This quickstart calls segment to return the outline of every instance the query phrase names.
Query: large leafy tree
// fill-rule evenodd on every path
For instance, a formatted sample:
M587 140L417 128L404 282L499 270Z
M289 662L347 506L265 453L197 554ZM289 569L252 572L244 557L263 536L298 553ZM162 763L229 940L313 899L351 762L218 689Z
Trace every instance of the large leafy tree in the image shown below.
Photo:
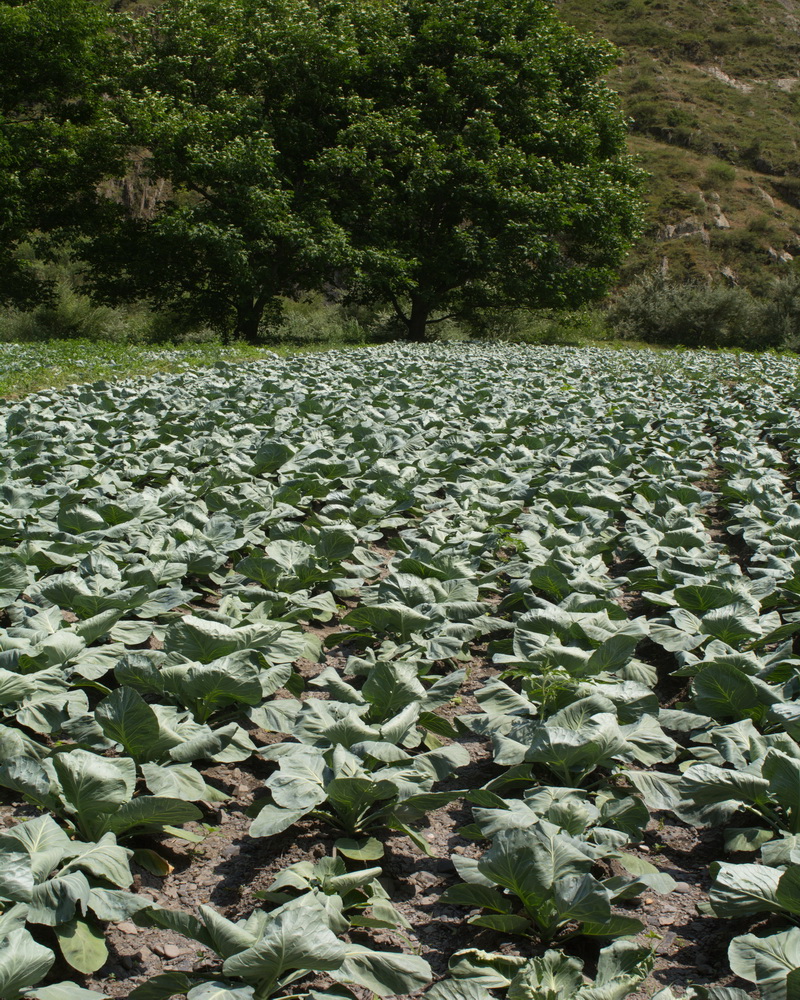
M612 93L599 81L611 58L609 47L582 39L558 21L549 0L169 0L149 16L130 22L132 67L124 98L116 106L129 148L143 150L143 172L170 184L155 213L136 219L111 206L112 221L87 242L95 288L108 299L148 298L253 341L283 296L318 289L335 280L357 299L393 303L411 339L423 339L430 322L491 306L577 304L605 290L637 227L636 174L624 151L625 123Z
M316 164L322 152L334 147L350 113L351 77L363 52L362 39L380 37L381 5L342 4L335 0L184 0L164 4L149 16L130 23L129 37L133 63L124 96L117 108L130 147L146 150L141 163L146 177L167 179L170 186L156 211L146 218L125 217L122 209L109 209L114 218L91 239L85 253L92 263L94 287L107 298L145 298L159 306L168 306L249 341L257 340L266 314L276 313L280 297L319 287L333 271L349 261L347 238L329 213Z
M489 306L526 305L533 307L575 305L604 292L638 228L637 172L624 152L626 124L614 95L600 80L614 54L609 45L587 41L559 21L549 0L397 0L394 38L380 52L380 66L360 79L364 108L339 135L327 158L334 209L363 265L355 291L362 297L392 302L411 339L422 339L430 322L449 314L460 315Z
M111 133L103 127L108 117L105 84L115 47L109 28L109 15L92 0L1 0L0 5L0 241L0 301L31 302L44 292L33 265L20 251L20 243L35 233L49 232L74 220L92 202L96 183L109 168L111 148L104 139Z

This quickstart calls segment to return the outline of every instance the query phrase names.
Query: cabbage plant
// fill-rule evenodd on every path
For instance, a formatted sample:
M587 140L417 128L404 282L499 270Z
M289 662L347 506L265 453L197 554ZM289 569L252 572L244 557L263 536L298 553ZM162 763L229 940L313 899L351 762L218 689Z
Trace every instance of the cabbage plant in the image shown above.
M635 992L654 965L655 957L652 951L627 940L617 940L600 950L594 979L585 974L583 961L558 950L549 949L542 955L531 958L466 949L456 952L449 961L450 976L435 985L425 993L426 1000L497 1000L498 995L513 1000L539 1000L543 996L556 1000L622 1000Z
M278 744L261 753L265 758L277 760L278 770L265 782L271 798L257 805L258 811L249 831L253 837L270 836L283 831L305 816L322 820L350 837L365 835L383 827L404 832L423 851L430 853L430 845L409 825L423 818L429 810L447 804L462 795L462 791L433 791L434 783L449 776L454 769L469 762L469 755L462 746L455 744L412 756L390 742L365 741L346 750L339 745L325 752L298 744Z
M443 902L479 908L486 912L471 916L468 923L507 933L533 936L544 941L565 940L578 934L611 938L636 934L644 927L639 920L612 912L613 903L648 890L668 893L674 884L669 876L660 875L654 867L633 856L600 847L578 837L568 836L554 824L541 821L524 828L501 829L494 835L491 847L477 860L455 856L451 859L464 882L447 888L441 897ZM599 860L614 857L637 874L599 879L590 873Z
M117 845L114 833L107 833L91 844L71 840L50 816L44 815L5 829L0 836L0 910L23 914L26 924L52 927L64 958L82 973L93 973L105 963L108 953L96 922L89 917L90 910L99 920L119 919L138 908L138 898L124 891L133 883L129 862L132 852Z
M416 955L376 950L340 938L351 925L337 896L307 893L271 911L256 910L246 918L233 923L209 906L199 906L199 916L155 906L139 911L135 918L139 923L168 928L193 939L216 953L223 962L220 973L167 973L150 980L129 993L130 1000L165 1000L177 994L185 994L193 1000L230 997L236 1000L264 1000L277 995L312 972L324 972L338 983L357 985L380 996L407 995L427 985L432 976L428 963ZM322 994L294 992L289 995L313 998ZM349 989L336 995L355 1000Z
M196 806L180 798L152 795L136 795L136 764L130 757L106 757L78 748L57 752L41 761L26 757L16 757L0 765L0 785L18 792L35 805L58 816L69 826L89 841L97 840L109 831L119 838L146 831L167 831L180 836L179 825L202 818L202 813Z
M325 906L333 905L345 914L351 926L411 929L411 924L392 903L380 880L382 869L378 867L348 871L343 857L322 857L318 862L303 861L290 865L278 874L267 890L254 892L254 898L281 905L300 894L311 893Z

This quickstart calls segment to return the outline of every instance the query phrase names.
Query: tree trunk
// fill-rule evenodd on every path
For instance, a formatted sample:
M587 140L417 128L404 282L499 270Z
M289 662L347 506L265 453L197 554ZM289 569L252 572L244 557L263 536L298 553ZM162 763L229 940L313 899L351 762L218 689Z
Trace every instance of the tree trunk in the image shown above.
M426 339L426 328L430 311L428 304L422 298L412 295L411 300L411 313L407 320L407 327L408 331L407 340L414 342L424 342Z
M265 301L261 297L254 299L240 299L236 309L236 323L234 333L234 339L241 340L254 345L259 343L259 330L265 307Z

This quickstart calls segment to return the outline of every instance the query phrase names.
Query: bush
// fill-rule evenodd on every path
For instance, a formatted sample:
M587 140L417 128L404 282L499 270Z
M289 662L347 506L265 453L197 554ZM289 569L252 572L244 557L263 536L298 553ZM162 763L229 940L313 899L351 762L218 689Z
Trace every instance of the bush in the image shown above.
M63 247L54 255L45 260L37 259L35 246L27 244L20 247L20 253L33 262L31 269L41 286L49 290L49 294L38 305L25 309L10 306L0 310L0 342L35 342L79 339L120 343L162 343L197 339L197 331L180 324L174 315L167 313L155 313L141 303L116 308L95 303L84 292L84 278L80 264L74 258L70 248Z
M689 129L694 129L699 128L700 124L696 115L691 111L683 107L673 106L667 110L666 117L667 125L672 128L676 128L683 127Z
M22 310L11 307L0 310L0 342L38 342L79 339L96 342L100 341L121 344L160 344L205 342L215 337L211 330L187 324L182 318L168 311L158 313L141 304L119 307L97 305L68 281L61 281L56 285L52 300L28 310Z
M52 302L27 310L7 309L0 313L0 340L21 342L78 339L133 342L139 342L146 339L144 318L133 314L131 310L119 310L92 304L89 299L67 285L58 285Z
M724 254L728 252L742 258L755 258L765 253L764 241L760 234L748 228L726 230L714 234L714 246Z
M673 216L677 213L681 216L705 212L706 204L699 191L677 188L670 191L661 201L661 213L668 212Z
M763 326L772 332L778 343L783 349L800 352L800 273L795 272L776 282L771 295L764 305Z
M122 344L200 344L218 340L218 334L209 326L194 322L184 314L169 309L155 310L142 301L115 307L98 304L83 292L83 274L67 250L57 260L37 263L38 271L47 278L52 294L49 300L27 310L10 307L0 310L0 342L37 342L80 339L89 341ZM286 300L282 302L278 322L265 334L264 343L303 347L325 344L352 344L391 339L391 334L384 331L385 315L365 307L346 306L316 294L301 301Z
M800 177L792 175L788 175L781 177L770 178L773 187L781 197L795 207L800 207Z
M539 309L486 310L472 317L462 325L469 336L511 343L574 345L592 341L609 339L609 331L606 325L604 313L598 308L587 307L573 310Z
M666 118L662 102L649 97L631 101L628 106L628 111L631 116L634 129L644 132L655 130L661 130L666 127Z
M721 160L715 160L708 165L701 186L705 190L712 190L718 187L726 186L734 182L736 178L736 168L731 164Z
M281 322L269 330L264 343L278 343L289 346L305 346L327 344L360 344L373 339L379 339L380 317L366 310L327 301L319 294L298 302L284 300Z
M729 286L671 282L658 274L640 279L621 292L609 309L608 318L611 327L620 337L667 345L693 347L740 347L753 350L781 346L792 319L778 321L777 316L800 317L800 293L785 291L781 300L783 312L770 300L760 302L743 289Z
M765 235L772 235L774 227L771 218L762 213L750 218L747 224L747 228L750 232Z

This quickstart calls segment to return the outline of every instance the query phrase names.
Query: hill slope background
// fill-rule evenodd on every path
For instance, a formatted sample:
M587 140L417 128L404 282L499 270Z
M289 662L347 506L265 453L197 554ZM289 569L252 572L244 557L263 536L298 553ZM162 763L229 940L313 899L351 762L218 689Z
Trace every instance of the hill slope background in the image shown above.
M621 49L618 64L608 81L619 93L633 126L629 145L650 175L646 188L648 229L623 270L623 282L642 271L661 269L672 278L725 280L762 293L775 277L785 274L800 251L800 4L795 0L760 0L754 4L730 0L556 0L561 17L585 34L608 38Z

